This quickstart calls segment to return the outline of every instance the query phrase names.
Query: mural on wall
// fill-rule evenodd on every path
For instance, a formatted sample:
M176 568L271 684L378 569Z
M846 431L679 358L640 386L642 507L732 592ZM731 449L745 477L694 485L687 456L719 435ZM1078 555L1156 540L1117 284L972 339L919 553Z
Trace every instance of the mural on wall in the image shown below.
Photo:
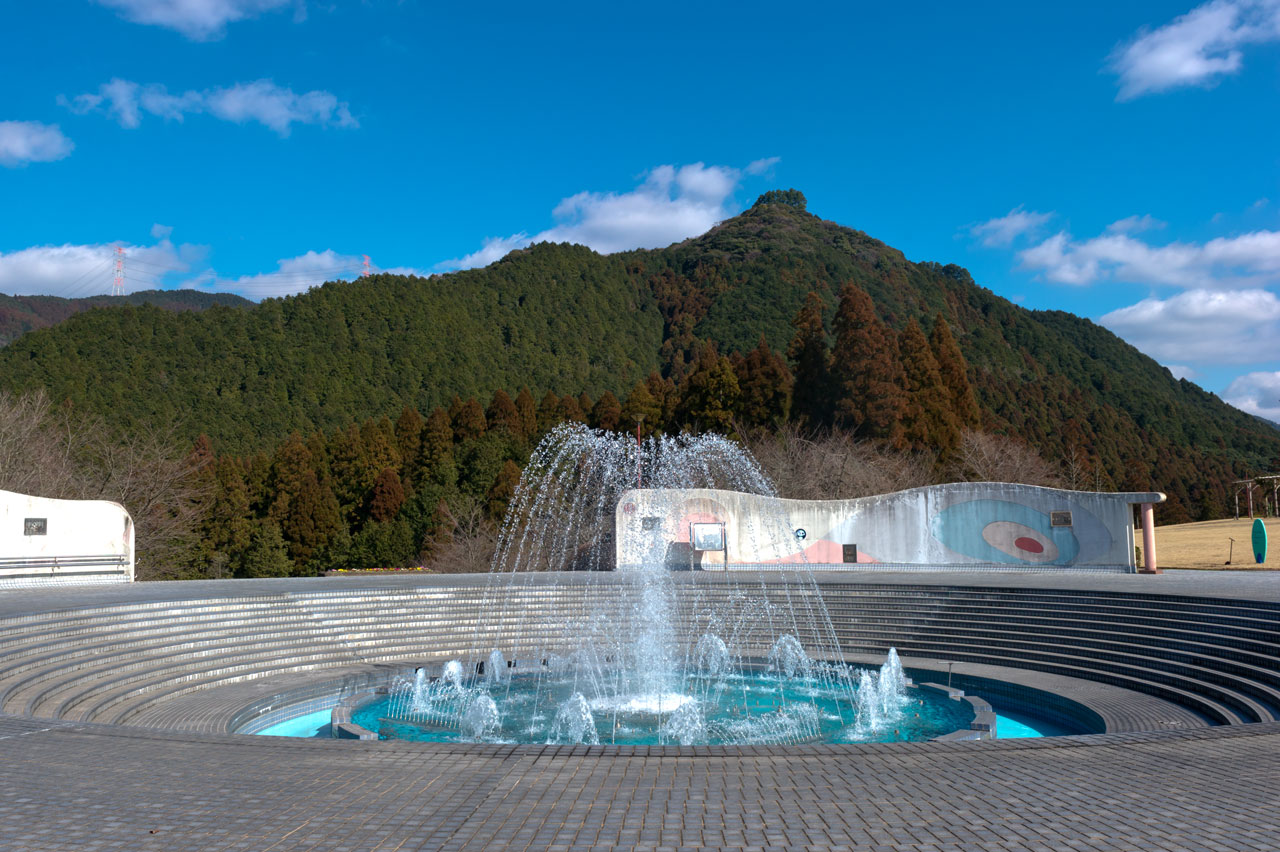
M797 501L724 491L704 490L635 490L624 493L615 519L618 566L661 560L673 568L728 568L806 563L814 565L849 564L967 569L1025 567L1052 567L1134 571L1133 504L1162 502L1165 496L1157 492L1081 492L1005 483L952 483L851 500ZM701 550L690 535L709 524L723 525L722 547L715 551Z

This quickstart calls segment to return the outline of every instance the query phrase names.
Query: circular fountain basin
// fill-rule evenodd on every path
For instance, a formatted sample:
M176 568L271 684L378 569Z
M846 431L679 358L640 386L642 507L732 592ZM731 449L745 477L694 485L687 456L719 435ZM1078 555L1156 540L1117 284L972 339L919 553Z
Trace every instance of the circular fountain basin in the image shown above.
M584 700L586 711L575 729L565 723L563 707L581 714L582 707L571 704L583 687L571 676L519 675L457 694L464 707L420 705L414 713L405 713L405 695L390 694L355 710L351 721L383 738L424 742L555 743L579 742L627 745L728 745L924 741L968 727L974 715L970 706L924 690L906 689L894 707L873 725L858 717L848 687L812 679L790 678L759 671L712 678L700 674L674 677L670 690L648 695L623 693L608 699ZM483 730L465 730L469 704L482 695L492 699L496 715ZM436 702L448 705L450 687L446 686Z

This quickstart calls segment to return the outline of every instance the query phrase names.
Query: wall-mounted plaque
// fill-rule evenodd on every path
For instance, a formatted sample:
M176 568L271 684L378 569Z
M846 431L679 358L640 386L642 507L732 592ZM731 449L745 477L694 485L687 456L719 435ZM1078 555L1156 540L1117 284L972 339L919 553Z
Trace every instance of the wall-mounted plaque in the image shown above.
M692 523L691 528L691 539L694 551L723 551L725 547L725 529L723 523Z
M47 535L47 518L26 518L24 521L24 536L42 535Z
M1056 527L1072 527L1072 511L1053 511L1051 514L1051 526Z

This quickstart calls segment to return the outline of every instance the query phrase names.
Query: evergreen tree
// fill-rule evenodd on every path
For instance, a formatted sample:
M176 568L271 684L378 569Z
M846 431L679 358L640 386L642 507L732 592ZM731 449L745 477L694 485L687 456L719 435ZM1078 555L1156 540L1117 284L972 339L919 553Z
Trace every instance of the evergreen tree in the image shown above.
M519 416L520 429L519 436L522 440L527 441L533 437L538 430L537 406L530 391L527 387L521 387L514 402Z
M455 441L459 443L479 438L485 433L487 426L484 408L473 398L459 404L456 415L451 415Z
M931 350L937 362L942 381L950 396L952 409L961 427L967 429L977 429L981 424L979 408L970 383L965 359L944 317L939 313L935 318L933 329L929 340Z
M291 574L294 567L289 558L288 551L279 526L274 520L266 519L253 524L247 539L245 548L235 566L235 576L245 578L283 577Z
M637 423L641 425L641 431L645 434L653 434L662 430L662 409L643 381L633 387L622 407L620 425L626 427Z
M906 406L905 379L897 351L896 336L876 318L871 297L850 281L842 290L834 324L836 340L832 355L831 372L836 394L835 412L838 419L856 429L861 436L885 440L894 446L901 446L903 441L902 419Z
M659 419L652 426L651 431L655 434L665 430L673 420L678 399L675 384L670 378L664 378L656 371L651 371L644 384L660 410Z
M271 460L268 478L263 487L270 500L269 515L280 524L290 510L292 502L301 491L307 474L315 475L311 453L299 433L295 432L279 447Z
M916 320L912 317L899 337L899 349L907 393L907 405L903 415L904 438L911 448L919 450L931 449L937 452L941 462L953 457L960 444L962 429L952 409L952 399L944 384L928 341Z
M498 389L494 394L489 407L486 412L486 421L490 430L504 430L511 436L519 437L523 432L520 415L514 403L504 390Z
M291 500L287 511L280 522L280 528L288 547L289 555L299 569L305 569L314 556L337 535L342 526L338 501L331 490L320 483L313 470L308 469L304 475L299 492Z
M521 471L514 461L508 459L503 464L496 479L487 494L487 510L490 517L497 521L503 517L519 483L521 476Z
M212 558L222 565L235 565L248 548L252 527L251 523L252 515L248 490L241 465L238 460L230 457L221 457L214 464L214 481L212 498L201 528L201 537L212 552Z
M422 431L417 467L420 472L420 480L433 482L439 484L452 484L456 479L456 468L453 451L453 429L447 412L441 408L436 408L429 415Z
M381 472L375 482L370 496L369 507L369 518L375 522L384 522L390 520L396 516L405 501L405 494L401 481L394 468L387 467Z
M717 355L713 345L709 344L701 351L694 370L681 388L681 398L677 411L677 417L682 423L704 430L727 433L731 430L741 395L736 375L728 358Z
M579 407L583 415L582 422L586 423L591 419L591 415L594 410L595 404L589 394L584 391L578 396L577 401Z
M755 349L744 356L737 352L731 359L741 392L740 410L742 421L749 426L767 426L785 422L789 418L794 379L783 358L770 350L762 333Z
M425 423L420 413L412 407L405 405L395 423L396 445L401 460L405 481L411 483L418 481L417 461L419 457L421 442L421 436Z
M586 413L581 406L579 399L569 395L564 395L560 401L560 408L562 420L564 422L586 423Z
M561 422L563 418L560 398L553 391L548 391L538 405L536 416L536 431L544 435Z
M795 332L788 348L788 356L793 365L794 384L791 409L792 415L798 422L811 428L815 428L827 422L830 415L830 356L823 320L825 305L818 293L811 291L807 295L804 305L791 322Z
M617 429L621 420L622 414L621 406L616 397L610 391L605 391L591 410L591 425L595 428L610 431Z

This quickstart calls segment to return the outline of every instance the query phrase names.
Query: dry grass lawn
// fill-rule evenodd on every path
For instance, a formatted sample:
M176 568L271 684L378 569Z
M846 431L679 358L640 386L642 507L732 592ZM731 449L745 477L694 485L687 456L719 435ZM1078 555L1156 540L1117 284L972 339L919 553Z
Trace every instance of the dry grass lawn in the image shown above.
M1156 527L1156 556L1160 568L1172 568L1222 570L1280 570L1280 519L1270 518L1264 519L1269 539L1267 561L1261 565L1256 564L1252 551L1251 538L1252 519L1242 518L1238 520L1220 520ZM1226 565L1231 537L1236 539L1230 565ZM1135 530L1136 540L1141 543L1141 528Z

